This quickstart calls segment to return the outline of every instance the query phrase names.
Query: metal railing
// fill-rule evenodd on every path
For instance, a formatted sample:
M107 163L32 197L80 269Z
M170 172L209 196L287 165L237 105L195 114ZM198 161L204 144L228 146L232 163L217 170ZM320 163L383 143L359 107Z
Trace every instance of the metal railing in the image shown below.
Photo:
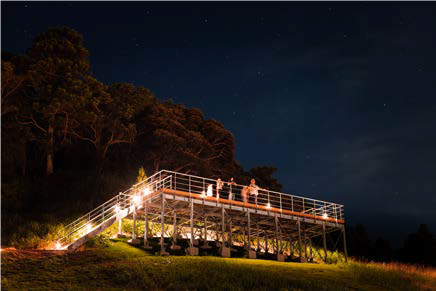
M136 184L124 192L121 192L117 195L64 227L64 234L57 240L56 247L58 249L64 249L68 247L68 245L80 238L92 232L97 228L102 226L106 222L114 218L121 219L129 213L128 209L136 207L138 209L142 208L144 202L149 198L149 194L154 193L163 188L171 188L171 177L168 176L164 177L161 176L161 172L159 172L146 179L146 180Z
M164 170L160 173L160 177L171 176L172 189L200 195L205 198L208 197L217 197L235 201L243 202L253 204L256 208L267 209L277 209L281 212L285 210L297 213L307 214L316 218L325 219L344 220L344 206L340 204L323 201L269 190L258 187L250 187L250 185L231 184L227 181L222 181L222 188L217 190L217 180L181 173Z
M126 191L119 194L74 221L66 226L64 235L57 242L56 249L66 249L71 243L92 232L102 225L115 217L117 221L132 212L133 208L139 209L143 207L145 201L151 198L149 194L157 192L162 189L178 190L191 194L198 194L202 198L210 197L221 198L246 203L263 210L277 210L282 213L285 210L297 215L299 213L305 215L309 215L319 219L338 220L344 220L344 206L339 204L278 192L268 190L257 187L248 186L222 181L222 185L221 189L217 189L217 180L186 174L171 171L163 170L134 185Z

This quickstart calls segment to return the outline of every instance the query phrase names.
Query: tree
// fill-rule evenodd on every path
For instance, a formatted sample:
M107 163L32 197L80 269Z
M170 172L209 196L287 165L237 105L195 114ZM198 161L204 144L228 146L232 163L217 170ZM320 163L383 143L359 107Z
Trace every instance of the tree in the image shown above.
M98 169L99 173L103 167L103 163L110 147L117 144L126 143L132 143L136 137L136 126L134 122L134 117L145 109L149 105L153 98L153 94L148 89L141 87L137 87L131 84L123 83L116 83L105 89L98 87L93 91L97 93L85 103L83 107L78 108L77 117L74 121L74 125L71 130L73 136L92 144L96 151Z
M213 120L205 120L201 111L197 109L188 109L183 106L168 102L163 103L159 102L154 102L150 108L143 114L138 122L139 128L139 151L142 153L146 152L146 157L143 157L144 163L151 166L150 171L155 172L161 169L165 169L190 173L212 177L228 177L233 175L234 157L234 139L232 134L228 131L218 122Z
M83 106L92 95L91 89L97 81L90 74L88 57L89 53L83 46L82 36L71 28L62 27L58 28L52 28L36 37L26 53L30 61L28 75L32 84L32 92L28 109L21 114L25 124L30 124L44 136L40 141L46 146L46 174L50 175L53 171L53 159L55 147L55 130L63 132L63 140L65 142L72 115L78 107Z
M426 264L436 264L436 241L428 228L427 224L420 224L418 231L409 235L404 243L404 250L405 259L410 262Z
M6 61L1 60L1 117L9 113L16 112L17 108L16 100L17 94L22 87L25 79L24 75L17 75L15 71L15 67L13 63Z

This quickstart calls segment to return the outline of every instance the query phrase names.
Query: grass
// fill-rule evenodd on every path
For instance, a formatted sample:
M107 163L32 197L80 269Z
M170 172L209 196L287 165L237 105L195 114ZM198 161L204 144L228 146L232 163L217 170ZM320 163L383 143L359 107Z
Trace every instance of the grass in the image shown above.
M163 257L152 255L123 241L117 240L111 242L105 247L100 246L77 252L58 254L52 252L30 251L2 252L2 290L41 289L75 289L120 289L137 290L141 289L192 290L218 289L239 290L247 289L254 290L281 290L285 289L298 290L401 290L436 289L435 273L422 273L418 270L406 270L399 265L397 267L353 262L349 264L321 264L281 263L273 261L234 258L173 256Z

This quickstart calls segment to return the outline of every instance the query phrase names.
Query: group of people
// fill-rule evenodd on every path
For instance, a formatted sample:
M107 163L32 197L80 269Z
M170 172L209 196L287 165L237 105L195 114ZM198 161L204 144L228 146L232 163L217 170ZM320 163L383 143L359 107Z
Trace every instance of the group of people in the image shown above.
M218 199L223 196L228 192L228 200L235 200L238 189L236 186L237 185L233 177L227 182L223 182L219 177L216 181L216 198ZM257 204L257 199L259 194L259 190L267 190L262 188L257 185L255 179L251 179L249 186L243 186L240 192L242 199L243 203L253 203ZM213 196L213 184L209 184L207 191L207 196Z

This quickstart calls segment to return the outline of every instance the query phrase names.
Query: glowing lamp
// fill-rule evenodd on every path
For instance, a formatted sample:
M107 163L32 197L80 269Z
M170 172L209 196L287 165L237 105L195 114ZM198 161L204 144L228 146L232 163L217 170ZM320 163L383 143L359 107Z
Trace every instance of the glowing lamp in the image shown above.
M86 232L89 233L90 232L92 228L91 224L87 224L86 228Z
M141 200L139 196L135 196L133 197L133 201L135 204L139 204L140 200Z
M266 208L269 208L267 209L271 208L271 204L269 203L267 203Z
M205 191L202 191L201 195L199 196L203 198L207 195L206 194Z
M149 188L147 187L146 189L145 187L143 191L144 195L145 196L146 196L150 194L151 192Z
M328 216L327 213L325 213L321 216L325 219L329 217Z
M56 242L55 249L57 250L61 250L62 247L60 243L58 242Z

